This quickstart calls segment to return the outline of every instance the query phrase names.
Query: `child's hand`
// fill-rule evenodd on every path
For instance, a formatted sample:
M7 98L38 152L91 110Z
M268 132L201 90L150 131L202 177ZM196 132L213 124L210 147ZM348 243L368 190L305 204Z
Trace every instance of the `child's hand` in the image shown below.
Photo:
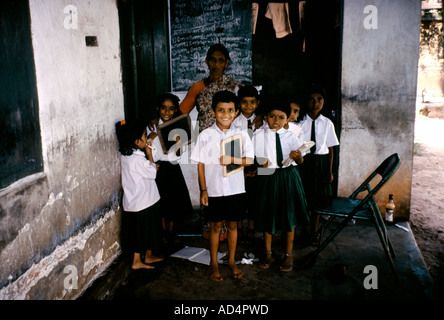
M208 194L206 190L202 191L201 192L200 201L203 206L208 206Z
M294 150L290 152L290 158L296 161L297 164L299 164L303 163L303 158L301 152L298 150Z
M249 171L245 171L244 173L245 177L250 178L255 177L257 173L257 170L253 170Z
M152 119L148 124L148 126L151 132L152 131L158 126L158 119L156 118L157 119Z
M257 163L261 166L265 168L266 168L271 165L271 163L267 158L263 157L257 157Z
M232 163L232 157L230 156L225 155L220 157L220 163L222 166L226 166Z
M253 121L254 128L254 132L255 131L262 126L264 121L263 120L263 116L261 115L257 115Z

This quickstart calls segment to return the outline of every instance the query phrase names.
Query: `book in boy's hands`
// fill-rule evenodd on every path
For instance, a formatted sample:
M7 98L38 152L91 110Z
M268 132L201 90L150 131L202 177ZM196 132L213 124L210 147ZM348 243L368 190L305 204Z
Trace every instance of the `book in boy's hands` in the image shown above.
M185 246L184 248L170 255L171 257L175 257L185 259L191 261L208 265L210 265L210 251L207 249L195 247L191 247ZM218 260L219 260L227 253L219 253L218 251Z
M298 151L300 151L303 157L305 155L303 154L309 150L309 149L315 145L315 142L311 141L307 141L309 142L304 142L298 149ZM291 165L290 164L292 161L292 159L290 158L288 158L281 163L285 166Z

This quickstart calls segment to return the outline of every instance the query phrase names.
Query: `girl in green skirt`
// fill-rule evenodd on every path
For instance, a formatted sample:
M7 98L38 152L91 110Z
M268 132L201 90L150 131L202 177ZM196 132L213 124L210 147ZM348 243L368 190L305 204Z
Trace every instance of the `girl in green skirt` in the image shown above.
M301 152L297 150L302 144L296 135L283 127L287 123L291 112L290 104L275 102L268 107L264 118L268 125L263 129L258 129L253 138L256 160L259 165L257 172L257 179L258 189L255 225L258 231L264 232L265 244L265 259L258 265L266 270L274 260L272 253L272 237L278 229L286 234L286 253L280 270L284 272L292 271L293 265L293 259L292 255L295 226L309 226L309 218L304 190L296 165L304 162Z

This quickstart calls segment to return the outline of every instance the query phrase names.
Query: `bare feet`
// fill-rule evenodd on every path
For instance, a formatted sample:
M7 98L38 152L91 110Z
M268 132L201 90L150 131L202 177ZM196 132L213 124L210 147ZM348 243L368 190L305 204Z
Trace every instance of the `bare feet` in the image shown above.
M242 278L244 274L243 273L236 265L237 264L229 264L229 266L232 272L232 275L234 279L238 279Z
M156 267L152 266L151 266L140 261L140 262L133 263L131 267L133 270L148 269L153 269Z
M151 256L146 256L144 260L145 263L147 264L163 261L164 259L165 258L155 256L153 255L149 255Z
M218 266L211 266L210 264L210 280L217 282L220 282L224 280L219 272Z

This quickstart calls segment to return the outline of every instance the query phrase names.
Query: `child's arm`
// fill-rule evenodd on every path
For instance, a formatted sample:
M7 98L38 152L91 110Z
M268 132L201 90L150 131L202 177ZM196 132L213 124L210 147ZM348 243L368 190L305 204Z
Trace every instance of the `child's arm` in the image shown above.
M145 153L148 159L151 163L155 163L154 158L152 153L151 142L147 142L147 144L145 148ZM155 164L157 171L159 168L159 164Z
M226 166L230 164L234 164L242 166L249 166L253 164L254 163L254 159L247 157L240 158L236 158L232 156L228 156L226 155L220 157L220 163L222 166Z
M333 161L334 157L333 156L334 154L333 147L329 147L329 154L328 152L329 158L329 165L330 169L329 178L328 176L327 181L329 181L329 183L332 183L334 179L333 168Z
M200 201L202 205L207 206L208 206L208 194L206 189L205 170L205 166L203 163L199 162L198 165L198 180L201 192Z

